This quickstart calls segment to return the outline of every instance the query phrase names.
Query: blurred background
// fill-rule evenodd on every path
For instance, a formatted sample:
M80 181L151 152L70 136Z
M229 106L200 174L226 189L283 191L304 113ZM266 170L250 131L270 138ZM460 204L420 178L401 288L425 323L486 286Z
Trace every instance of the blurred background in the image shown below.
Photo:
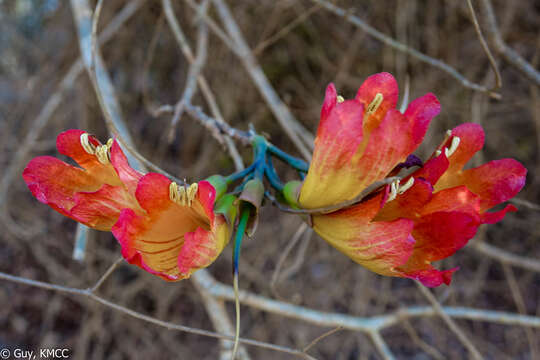
M506 157L516 158L528 168L527 184L516 200L519 212L508 214L502 222L482 229L467 247L436 266L442 268L460 267L451 286L433 290L441 304L540 316L540 211L540 97L538 83L506 59L490 32L484 0L472 2L502 77L501 99L468 88L450 74L382 42L347 20L356 17L397 41L449 65L479 87L492 88L496 79L474 28L466 1L391 0L379 1L334 1L346 16L338 16L316 1L300 0L227 1L231 13L267 80L301 126L295 127L306 148L316 128L326 85L333 81L344 98L352 98L363 79L375 72L389 71L397 78L402 92L408 82L411 100L432 91L443 105L417 154L424 159L452 127L470 121L482 124L487 134L483 152L474 158L475 164ZM118 257L120 247L110 233L90 232L83 261L72 259L77 224L34 200L19 174L32 156L57 155L54 142L58 133L71 128L86 129L105 142L109 135L90 78L82 65L76 25L70 2L55 0L0 0L0 170L1 231L0 236L0 272L77 288L91 287ZM173 113L156 110L165 105L175 105L183 96L190 67L164 13L162 0L107 0L100 16L98 34L110 24L121 23L100 47L124 117L139 152L161 168L191 182L219 172L227 175L236 169L228 153L196 119L185 113L180 119L171 144L164 135ZM286 257L282 255L302 222L266 203L257 234L243 244L240 287L257 294L319 310L363 317L390 313L409 306L429 304L411 280L380 277L353 263L314 234L298 237ZM0 280L0 347L32 349L47 347L69 348L74 359L216 359L221 355L218 339L169 330L134 319L84 297L65 294ZM249 124L283 149L300 156L245 66L245 57L239 57L215 31L209 32L206 62L201 69L225 122L245 131ZM124 263L100 287L100 296L155 318L202 329L215 330L193 282L167 283ZM465 359L470 355L439 317L404 318L381 334L397 359ZM456 320L485 359L540 359L539 329L483 321ZM540 2L533 0L494 0L492 4L502 39L536 70L540 61ZM330 328L243 306L241 336L300 349ZM383 356L366 334L343 329L316 343L308 353L318 359L379 359ZM190 47L196 55L199 17L189 1L172 1L172 9ZM218 281L231 285L231 247L208 270ZM247 346L251 359L296 358L287 354ZM229 35L212 0L207 15L224 35ZM191 102L212 115L206 99L197 89ZM239 153L248 164L251 150L238 144ZM294 173L278 166L284 179L294 179ZM126 19L117 18L131 2L132 12ZM234 306L229 301L226 306L230 319L234 319Z

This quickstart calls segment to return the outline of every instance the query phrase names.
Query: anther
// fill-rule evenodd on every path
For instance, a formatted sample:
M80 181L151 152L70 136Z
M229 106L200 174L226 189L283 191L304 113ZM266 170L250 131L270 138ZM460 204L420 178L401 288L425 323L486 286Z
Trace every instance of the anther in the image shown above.
M460 138L456 136L452 138L451 145L449 149L445 148L445 153L446 157L448 157L452 155L457 149L460 143Z
M106 144L106 146L110 149L112 147L114 140L111 138L109 138Z
M441 150L436 150L435 155L435 156L439 156L442 152Z
M337 102L340 103L344 102L344 100L343 96L339 95L337 97Z
M384 98L382 93L377 93L372 101L368 106L366 110L367 115L368 114L372 114L377 111L377 110L381 104Z
M192 207L192 203L196 196L198 191L198 184L196 183L192 183L187 189L187 200L188 206Z
M95 146L89 142L89 135L88 133L84 133L80 135L80 141L81 145L85 151L89 154L94 155L96 150Z
M109 163L109 148L106 146L108 145L98 145L95 150L95 154L99 162L105 165Z
M399 186L398 191L397 191L399 195L403 194L405 192L413 186L414 182L414 178L412 177L403 185Z
M390 193L388 198L387 201L388 202L392 201L397 197L400 179L393 181L390 186Z

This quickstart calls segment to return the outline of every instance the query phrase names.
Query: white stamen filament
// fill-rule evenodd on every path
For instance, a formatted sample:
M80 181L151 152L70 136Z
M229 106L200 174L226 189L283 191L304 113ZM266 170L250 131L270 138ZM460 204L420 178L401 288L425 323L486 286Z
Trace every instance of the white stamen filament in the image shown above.
M198 191L198 184L196 183L194 183L190 185L187 190L187 198L188 206L192 207L192 203L196 196Z
M109 149L107 145L98 145L95 150L95 154L99 162L105 165L109 163Z
M96 150L94 145L89 142L89 134L87 133L82 133L80 137L80 141L81 145L85 151L89 154L94 155Z
M390 186L390 193L388 198L387 201L388 202L392 201L397 197L400 179L393 181Z
M448 149L445 148L445 155L448 157L452 155L457 149L460 143L460 138L456 136L452 138L452 139L450 148Z
M344 102L344 100L343 96L339 95L337 97L337 102L340 103Z
M377 110L383 101L384 98L382 93L377 93L372 101L368 106L366 110L366 113L370 115L377 111Z
M398 190L398 194L400 195L407 191L409 189L413 186L415 180L412 176L404 185L399 186Z
M435 156L439 156L442 152L441 150L436 150L435 155Z

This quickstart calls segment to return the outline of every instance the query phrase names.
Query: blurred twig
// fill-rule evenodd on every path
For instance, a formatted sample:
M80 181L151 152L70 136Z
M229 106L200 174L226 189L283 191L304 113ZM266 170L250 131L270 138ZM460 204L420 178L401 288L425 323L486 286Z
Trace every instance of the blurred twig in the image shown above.
M222 0L213 0L214 5L220 18L233 42L239 57L250 76L283 129L305 159L311 159L311 152L301 140L300 134L308 135L307 131L303 129L286 106L279 97L272 86L269 82L246 42L226 3ZM308 137L307 146L312 146L313 140ZM187 0L188 4L193 2L191 0Z
M485 18L487 25L487 35L493 44L496 51L511 65L520 71L530 80L538 86L540 86L540 72L536 69L515 51L506 44L503 39L498 28L497 22L492 4L490 0L480 0L480 2L482 9L485 14Z
M482 360L483 357L476 348L475 346L459 326L453 321L449 315L445 313L442 307L430 290L424 286L418 281L414 281L420 291L424 296L431 304L435 312L440 316L450 329L457 337L461 343L465 346L470 353L472 357L477 360Z
M361 28L367 33L385 44L399 51L404 52L417 59L440 69L444 71L456 79L465 87L477 91L486 93L495 98L500 98L499 94L493 92L488 88L473 82L467 79L455 69L444 62L426 55L406 45L401 43L377 30L358 17L343 9L325 0L311 0L323 6L324 8L338 16L342 17L349 22Z
M174 13L170 0L162 0L162 4L168 24L183 54L190 63L194 63L195 59L194 55L180 27L180 25ZM205 77L200 73L197 79L203 95L204 96L217 123L222 125L226 123L217 104L215 97ZM225 134L225 142L229 152L237 170L243 169L244 165L237 149L229 134ZM211 133L217 140L221 142L221 132L216 130L217 128L212 128Z
M513 254L509 252L484 242L474 242L472 245L473 248L484 255L491 257L504 263L519 267L536 272L540 272L540 261L533 258L529 258Z
M491 67L495 75L495 87L491 90L496 90L502 87L502 81L500 73L498 67L494 58L482 34L482 32L476 16L476 12L475 11L471 0L467 0L468 7L470 12L474 27L483 49L487 56Z

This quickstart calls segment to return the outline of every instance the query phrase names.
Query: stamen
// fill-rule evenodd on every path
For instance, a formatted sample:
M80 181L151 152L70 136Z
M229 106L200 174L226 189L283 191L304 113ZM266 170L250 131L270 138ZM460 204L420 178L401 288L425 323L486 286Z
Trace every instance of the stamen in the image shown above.
M85 151L89 154L94 155L96 150L94 145L89 142L89 135L88 133L84 133L80 135L80 141L81 145Z
M194 183L190 185L187 190L187 198L188 206L192 207L192 203L196 196L198 191L198 184L196 183Z
M178 198L179 198L178 190L178 186L175 182L171 182L169 186L169 196L170 200L176 203Z
M186 192L186 188L183 186L178 186L178 199L177 203L182 206L186 206L187 204Z
M114 140L111 138L109 138L106 144L109 149L112 147Z
M399 186L398 190L398 194L400 195L407 191L409 189L413 186L415 180L412 176L404 185Z
M457 149L460 143L460 138L456 136L452 138L452 139L450 148L448 149L445 148L445 155L448 157L452 155Z
M106 146L108 145L99 145L95 150L95 154L99 162L105 165L109 163L109 148Z
M368 114L372 114L378 109L382 102L384 98L382 93L377 93L372 101L368 106L366 110L367 115Z
M439 156L442 152L441 150L436 150L435 155L435 156Z
M344 102L345 99L340 95L338 95L337 98L337 102L340 103Z
M399 179L392 182L390 188L390 194L387 200L387 202L393 201L397 196L398 192L399 184L400 180Z

